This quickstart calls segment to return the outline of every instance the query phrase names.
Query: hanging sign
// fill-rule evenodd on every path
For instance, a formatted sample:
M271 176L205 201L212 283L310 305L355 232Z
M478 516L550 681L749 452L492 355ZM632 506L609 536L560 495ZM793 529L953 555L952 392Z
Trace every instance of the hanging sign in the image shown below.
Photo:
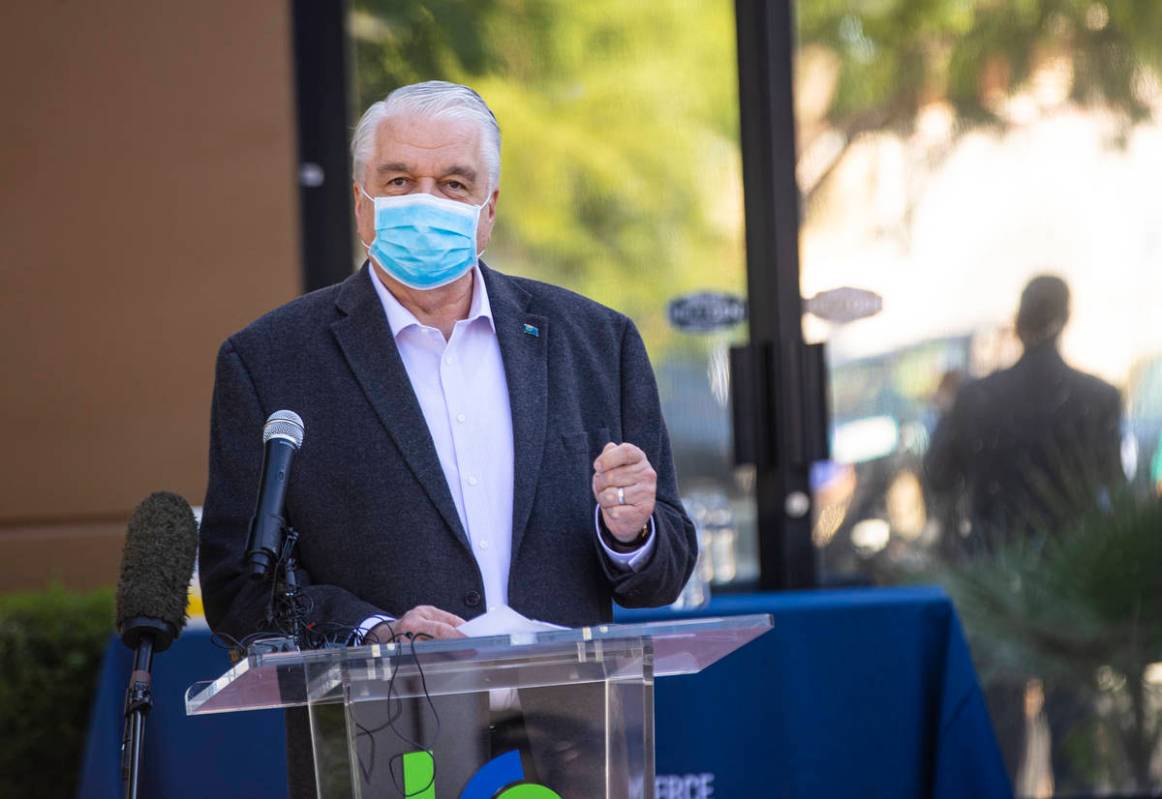
M717 292L700 292L675 298L668 304L668 318L674 328L684 332L703 333L729 328L744 322L747 317L746 303L744 299L735 295Z
M882 297L872 291L850 287L842 287L819 293L803 301L804 310L823 320L836 323L845 323L876 315L882 310L883 302Z

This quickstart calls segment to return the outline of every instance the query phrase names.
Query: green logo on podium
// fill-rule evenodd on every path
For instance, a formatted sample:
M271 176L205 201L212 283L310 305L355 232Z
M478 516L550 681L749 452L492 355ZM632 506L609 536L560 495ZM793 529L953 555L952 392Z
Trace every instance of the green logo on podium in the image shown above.
M488 762L477 771L461 791L459 799L562 799L557 793L545 786L524 782L524 772L518 751L510 751ZM403 756L403 769L404 789L407 799L437 799L434 781L435 763L430 751L409 752Z

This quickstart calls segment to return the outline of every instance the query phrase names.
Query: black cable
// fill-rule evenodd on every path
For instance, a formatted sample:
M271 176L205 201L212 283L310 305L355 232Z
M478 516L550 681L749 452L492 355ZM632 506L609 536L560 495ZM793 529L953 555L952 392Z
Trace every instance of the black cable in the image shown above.
M360 758L360 769L366 783L370 781L370 776L373 771L376 757L376 745L374 735L388 728L402 741L415 750L429 750L404 735L395 727L395 723L403 713L403 700L398 698L398 709L393 713L392 702L396 676L398 672L398 664L394 664L388 683L388 689L386 698L387 718L384 723L370 730L356 723L361 735L369 736L371 751L369 756L370 762L366 767ZM402 653L401 639L412 641L412 653L415 660L414 637L411 633L397 634L388 623L388 629L391 634L388 643L399 645ZM408 796L406 789L395 773L395 760L400 756L395 756L389 763L389 770L394 786L401 795ZM417 658L417 669L422 670ZM430 697L426 698L431 706Z
M352 636L358 628L334 622L307 622L315 609L314 600L308 595L300 594L291 610L296 615L304 640L300 642L305 649L335 648L346 647ZM239 640L223 632L214 632L210 639L214 645L245 657L251 647L264 641L280 641L292 635L295 622L289 620L289 615L283 617L277 616L268 620L272 629L255 631Z
M366 783L370 783L376 760L376 734L389 728L395 736L414 751L424 751L433 757L433 773L429 783L408 794L401 775L397 773L397 763L402 761L403 754L394 755L388 762L389 773L394 786L403 798L416 796L426 791L434 784L436 777L436 767L433 750L441 732L441 722L428 688L420 659L415 649L416 639L432 639L428 634L395 633L394 628L387 624L391 636L387 643L400 645L400 652L395 657L400 658L405 651L400 639L406 640L410 645L410 653L418 674L425 701L435 722L435 726L430 747L412 739L397 728L396 723L403 713L403 699L396 696L397 708L393 710L392 701L395 691L395 681L399 668L398 662L394 663L388 683L386 700L387 718L382 724L369 729L356 722L358 732L357 737L368 736L370 744L369 762L365 764L362 757L358 759L360 771Z
M389 773L396 789L404 799L422 794L435 784L436 768L433 750L441 732L441 721L427 686L426 679L416 647L416 640L432 640L431 635L406 633L399 635L390 624L386 624L391 635L387 643L397 645L400 649L393 657L386 698L387 718L382 725L369 729L356 722L357 737L368 736L370 743L370 763L366 765L356 752L361 773L365 782L369 783L374 770L376 755L376 734L388 728L403 743L415 751L425 751L432 757L432 776L428 784L408 794L401 776L396 773L397 762L402 762L403 754L394 755L388 762ZM264 622L269 629L257 631L246 636L240 641L225 633L215 633L210 637L213 643L245 656L250 648L264 641L274 641L296 636L297 630L302 638L294 642L308 649L346 647L358 628L333 622L308 622L315 608L313 598L299 591L293 597L279 596L280 576L291 553L284 547L273 569ZM402 733L395 724L403 714L404 699L395 696L395 681L405 649L400 639L406 641L419 678L425 704L431 712L435 724L430 747ZM393 697L398 703L393 711Z

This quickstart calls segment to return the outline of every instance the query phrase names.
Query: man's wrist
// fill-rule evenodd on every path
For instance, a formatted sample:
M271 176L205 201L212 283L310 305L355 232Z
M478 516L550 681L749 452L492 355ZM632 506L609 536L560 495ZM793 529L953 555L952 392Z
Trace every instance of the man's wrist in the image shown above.
M371 628L364 637L363 642L366 644L384 644L393 642L396 636L395 630L390 621L383 620ZM386 631L386 635L382 634Z
M397 621L394 617L384 614L376 614L367 618L353 631L352 638L350 642L353 645L361 645L365 643L375 643L380 641L371 641L369 635L373 629L381 624Z
M599 533L604 543L612 550L621 554L629 554L637 551L643 547L650 538L651 525L648 520L637 533L634 538L627 542L619 539L606 526L603 515L599 513L598 518Z

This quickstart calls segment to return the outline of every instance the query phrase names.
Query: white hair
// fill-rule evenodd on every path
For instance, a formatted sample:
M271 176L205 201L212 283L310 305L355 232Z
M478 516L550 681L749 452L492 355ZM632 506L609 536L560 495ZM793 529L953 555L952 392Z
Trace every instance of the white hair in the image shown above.
M352 137L353 178L362 182L365 167L373 152L376 133L382 121L402 113L412 113L432 117L476 122L480 128L484 163L489 179L489 193L498 187L500 174L500 129L494 114L479 94L468 86L444 81L428 81L401 87L388 94L386 98L371 105L364 113L357 124Z

